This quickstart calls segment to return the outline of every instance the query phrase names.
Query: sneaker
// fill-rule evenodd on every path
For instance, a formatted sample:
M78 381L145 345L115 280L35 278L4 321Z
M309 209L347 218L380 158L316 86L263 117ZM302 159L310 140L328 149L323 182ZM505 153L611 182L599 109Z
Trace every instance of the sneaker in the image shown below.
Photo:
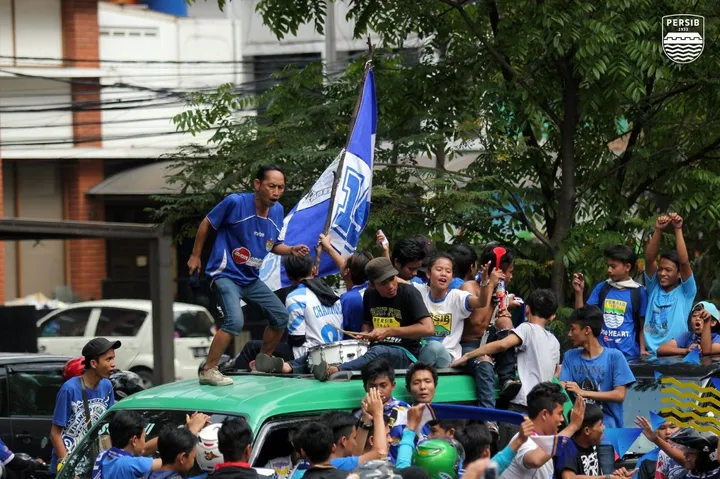
M321 361L319 364L312 367L312 373L315 378L320 381L325 381L327 377L327 372L328 366L325 361Z
M499 395L501 399L509 402L510 401L515 398L520 391L522 385L519 380L508 380L504 385Z
M256 358L254 366L258 372L271 373L281 373L284 362L281 358L278 358L273 356L269 356L263 353L259 353Z
M487 423L486 421L486 425L489 431L492 435L493 437L493 441L496 442L499 436L499 431L497 423L488 421Z
M201 385L222 386L228 386L233 384L232 378L226 376L221 373L217 367L208 370L204 370L199 373L199 381Z

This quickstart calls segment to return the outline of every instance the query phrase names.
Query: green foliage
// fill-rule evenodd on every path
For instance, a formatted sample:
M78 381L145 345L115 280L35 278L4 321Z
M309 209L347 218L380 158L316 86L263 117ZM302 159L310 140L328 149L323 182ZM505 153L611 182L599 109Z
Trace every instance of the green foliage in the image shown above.
M720 184L720 89L716 87L720 66L719 3L682 0L610 0L600 3L587 0L489 1L481 2L378 0L349 0L347 16L354 22L356 38L376 31L387 50L377 51L375 62L380 121L374 181L372 215L361 246L370 246L375 229L381 228L393 239L421 231L441 241L449 224L463 228L459 241L504 241L514 245L523 261L518 263L516 288L551 286L561 294L569 283L567 271L582 270L594 282L604 277L602 247L619 242L632 244L642 251L643 239L656 214L675 209L686 217L689 247L699 252L699 264L709 267L699 275L711 279L713 258L719 258ZM277 77L281 83L259 99L237 96L232 86L194 99L193 108L177 118L178 127L192 133L218 126L206 157L200 158L196 149L185 150L178 161L186 170L174 179L187 186L187 196L168 198L160 213L169 221L205 212L220 196L233 189L248 189L254 167L269 160L286 165L290 189L283 203L292 206L343 146L364 60L350 64L340 77L326 78L317 64L302 71L288 69ZM705 15L705 50L698 60L685 66L671 63L661 51L660 17L681 12ZM302 23L311 23L322 32L327 3L323 0L259 0L257 10L279 39L295 33ZM390 53L412 36L417 39L419 59L412 63ZM458 153L477 152L475 161L457 175L445 171ZM439 157L438 169L417 169L415 160L420 153ZM262 115L239 117L237 111L260 102L269 106ZM532 231L533 242L517 236L519 231Z

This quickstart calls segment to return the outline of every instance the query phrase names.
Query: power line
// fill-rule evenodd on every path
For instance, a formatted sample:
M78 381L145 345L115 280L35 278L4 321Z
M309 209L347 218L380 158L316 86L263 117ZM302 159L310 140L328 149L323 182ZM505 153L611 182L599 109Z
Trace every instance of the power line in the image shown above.
M262 64L276 64L279 60L289 63L298 60L304 63L314 63L321 60L320 54L314 53L307 53L309 54L279 55L270 55L254 56L252 60L135 60L91 59L85 58L81 59L66 57L34 57L22 56L0 55L0 60L52 62L73 63L78 63L82 64L95 63L136 64L159 65L215 65L224 65L247 64L251 65ZM359 58L368 53L363 50L331 63L346 63ZM46 64L44 66L56 66ZM21 67L21 65L15 65L15 67Z
M105 125L116 124L133 123L157 121L167 120L168 121L172 121L173 117L163 116L162 117L142 118L119 120L113 120L93 122L78 122L43 125L30 125L8 126L4 126L0 122L0 130L13 130L34 129L57 128L65 128L75 126L84 126Z

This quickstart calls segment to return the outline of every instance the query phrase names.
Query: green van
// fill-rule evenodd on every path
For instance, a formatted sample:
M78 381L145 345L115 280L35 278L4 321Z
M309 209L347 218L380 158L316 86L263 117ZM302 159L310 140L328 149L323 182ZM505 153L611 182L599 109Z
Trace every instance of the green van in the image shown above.
M213 423L222 422L226 417L243 416L249 421L255 435L250 463L256 467L262 467L273 458L290 455L292 449L288 439L289 431L300 423L330 410L353 410L358 408L365 394L359 373L354 373L351 379L322 382L306 376L282 376L252 373L234 373L234 385L226 387L200 386L196 379L158 386L136 394L116 404L95 424L71 454L57 479L90 479L94 461L101 449L109 446L107 436L108 424L113 415L122 410L136 410L148 418L147 439L152 439L167 425L179 426L184 424L186 415L198 411L209 414ZM439 374L438 388L433 402L476 405L475 385L471 376L442 369ZM405 371L398 370L394 397L410 401L410 396L405 386Z

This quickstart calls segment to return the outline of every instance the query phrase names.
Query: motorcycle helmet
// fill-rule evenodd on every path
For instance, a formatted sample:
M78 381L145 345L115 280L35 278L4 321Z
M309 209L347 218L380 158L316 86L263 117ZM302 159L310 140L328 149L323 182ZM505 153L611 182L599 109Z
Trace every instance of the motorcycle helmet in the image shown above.
M84 373L85 369L85 357L78 357L70 360L64 366L62 374L64 382L74 377L80 376Z
M428 473L431 479L458 479L460 476L460 471L465 456L463 447L456 440L445 437L428 439L419 442L412 456L412 465L420 467Z
M203 471L210 472L214 470L215 466L224 462L223 457L219 450L218 432L222 425L218 423L209 425L202 429L198 435L198 442L196 460L199 466Z
M116 401L119 401L133 394L141 391L145 389L143 385L142 380L136 373L129 371L123 371L117 370L110 376L110 380L112 383Z
M710 433L701 433L690 427L682 429L671 436L670 440L678 445L683 446L696 452L697 456L694 469L698 472L707 472L713 469L717 468L717 457L718 437Z

